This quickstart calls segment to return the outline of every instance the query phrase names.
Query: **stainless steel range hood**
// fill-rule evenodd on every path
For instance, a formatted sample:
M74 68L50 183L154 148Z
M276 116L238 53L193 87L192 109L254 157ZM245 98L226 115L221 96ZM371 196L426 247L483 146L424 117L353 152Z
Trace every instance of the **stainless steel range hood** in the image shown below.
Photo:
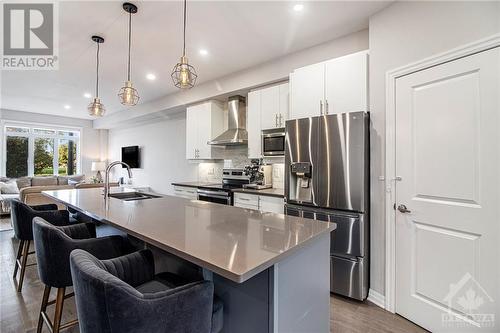
M246 145L248 142L248 134L246 128L246 108L245 97L237 95L228 98L228 130L209 142L210 145L228 146L237 145Z

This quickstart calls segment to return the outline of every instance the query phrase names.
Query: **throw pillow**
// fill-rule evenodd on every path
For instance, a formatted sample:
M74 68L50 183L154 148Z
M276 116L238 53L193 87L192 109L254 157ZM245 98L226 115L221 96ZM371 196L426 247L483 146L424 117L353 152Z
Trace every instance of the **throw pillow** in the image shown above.
M58 185L68 185L68 179L70 179L66 176L58 176Z
M32 186L31 181L31 177L21 177L16 180L18 188L21 189L25 187L29 187Z
M53 176L43 176L39 177L33 177L32 180L32 186L50 186L57 185L57 177Z
M16 181L12 181L8 182L0 182L0 193L5 194L19 194L19 189L18 189Z
M79 183L83 182L85 179L85 175L75 175L71 176L68 176L68 184L72 185L69 182L70 180L74 182Z

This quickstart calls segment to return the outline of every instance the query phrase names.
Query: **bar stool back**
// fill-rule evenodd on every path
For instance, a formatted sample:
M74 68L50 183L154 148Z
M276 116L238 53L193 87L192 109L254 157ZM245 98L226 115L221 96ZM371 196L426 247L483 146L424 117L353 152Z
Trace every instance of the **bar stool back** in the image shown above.
M41 217L52 224L57 225L68 225L70 221L69 216L69 212L65 210L58 210L57 204L50 204L30 206L17 199L13 199L11 202L11 217L15 236L19 241L19 243L14 270L13 277L15 280L19 269L20 269L19 280L17 283L17 291L21 293L26 269L29 266L37 265L35 263L31 264L27 264L28 255L34 254L34 251L29 251L31 243L33 239L33 233L32 222L34 217Z
M45 284L37 330L40 333L44 322L48 325L51 332L55 333L78 324L77 319L61 325L62 312L65 299L74 295L74 293L65 294L66 288L72 286L71 273L69 263L69 257L72 250L77 249L84 249L102 259L107 259L119 256L131 252L132 248L126 239L120 236L114 236L95 238L96 234L95 227L92 223L82 223L65 226L54 226L41 218L36 217L33 222L33 232L40 279ZM55 304L55 310L53 323L49 318L46 312L47 306ZM49 297L51 288L57 288L56 301L49 301Z

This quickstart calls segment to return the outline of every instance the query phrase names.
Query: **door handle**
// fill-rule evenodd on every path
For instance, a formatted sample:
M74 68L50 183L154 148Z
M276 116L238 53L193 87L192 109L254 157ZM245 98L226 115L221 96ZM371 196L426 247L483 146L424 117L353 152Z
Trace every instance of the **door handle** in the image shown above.
M411 213L411 210L408 210L406 206L407 205L401 204L397 207L397 208L399 212L404 213Z
M323 115L323 101L322 100L318 101L320 102L320 115Z

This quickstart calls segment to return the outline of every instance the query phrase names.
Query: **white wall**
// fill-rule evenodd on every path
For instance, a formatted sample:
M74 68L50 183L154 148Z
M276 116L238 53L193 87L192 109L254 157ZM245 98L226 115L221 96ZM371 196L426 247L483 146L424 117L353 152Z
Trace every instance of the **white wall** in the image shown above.
M370 19L369 28L370 68L370 96L372 127L371 138L371 165L372 169L371 186L371 250L372 254L371 267L371 288L380 293L384 294L385 288L385 244L384 183L378 180L378 176L385 174L385 73L390 70L500 32L500 2L401 2L396 3L376 14Z
M33 123L81 128L81 168L80 172L88 177L95 175L91 170L91 162L106 159L106 145L101 144L102 140L107 140L107 130L97 130L92 127L92 121L67 117L54 116L13 110L2 109L0 112L0 119L2 122L15 121ZM3 126L0 126L0 143L3 139ZM2 158L3 142L0 146L0 158ZM4 162L0 160L0 170L4 168Z
M245 70L198 85L188 91L180 91L151 102L141 104L133 108L109 115L94 121L95 128L116 128L125 123L132 123L134 119L147 117L152 114L158 112L166 113L182 111L186 105L218 96L275 82L288 78L290 72L297 68L364 50L368 49L368 30L363 30L358 32L303 50L285 56Z
M132 185L137 186L150 186L153 191L164 194L173 194L172 182L193 181L198 180L198 164L187 162L186 157L186 123L185 112L174 116L170 119L134 127L110 130L108 140L108 151L109 161L121 160L121 147L136 145L140 146L141 162L141 169L133 169ZM114 175L115 179L121 176L126 177L126 171L117 166Z

